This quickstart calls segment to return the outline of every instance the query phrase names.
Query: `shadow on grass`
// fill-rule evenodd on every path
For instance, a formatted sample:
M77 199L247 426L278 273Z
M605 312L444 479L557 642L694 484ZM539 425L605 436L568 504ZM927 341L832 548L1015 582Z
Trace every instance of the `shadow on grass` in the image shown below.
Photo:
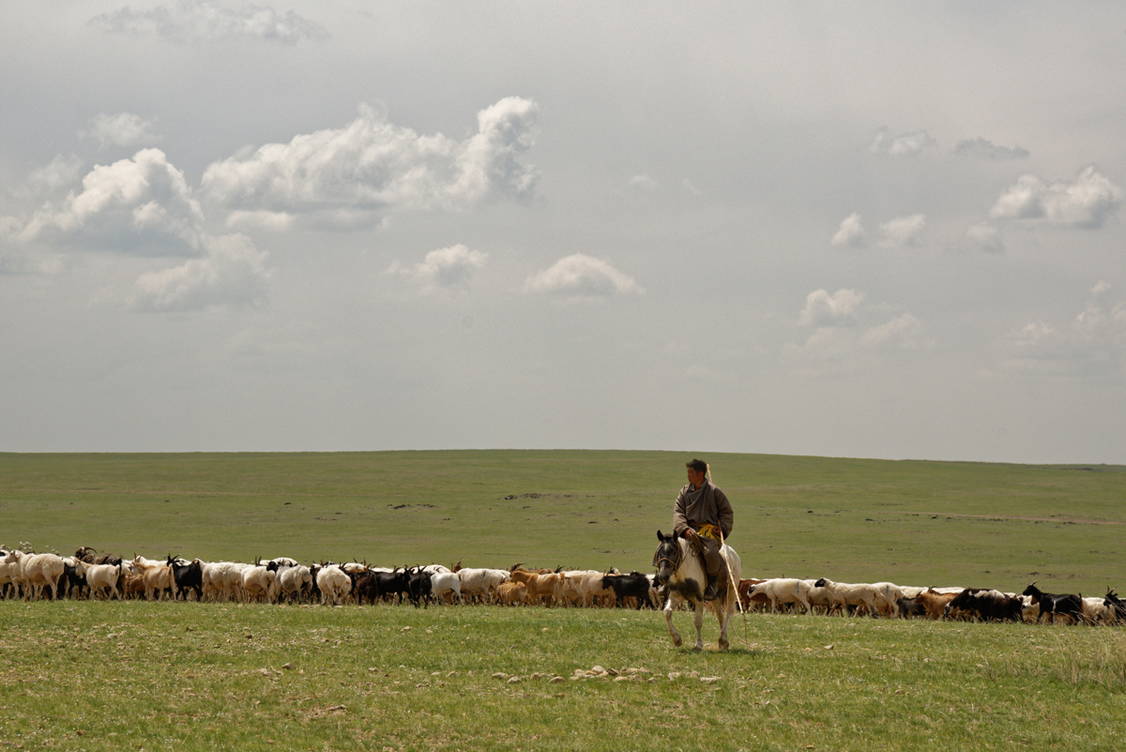
M675 652L679 654L688 655L694 654L728 658L749 657L765 656L770 652L762 648L750 648L732 647L725 651L720 650L714 646L706 646L701 650L697 650L693 647L686 647L674 648Z

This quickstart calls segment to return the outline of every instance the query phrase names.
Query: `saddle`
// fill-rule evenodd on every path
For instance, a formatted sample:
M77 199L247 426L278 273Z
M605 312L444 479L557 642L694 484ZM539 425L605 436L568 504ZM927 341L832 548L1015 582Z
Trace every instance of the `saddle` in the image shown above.
M721 539L721 531L717 526L710 524L703 524L697 530L697 537L691 540L691 547L700 560L708 580L705 592L705 600L710 600L717 597L722 597L727 585L727 576L726 562L720 553ZM705 537L711 545L704 543Z

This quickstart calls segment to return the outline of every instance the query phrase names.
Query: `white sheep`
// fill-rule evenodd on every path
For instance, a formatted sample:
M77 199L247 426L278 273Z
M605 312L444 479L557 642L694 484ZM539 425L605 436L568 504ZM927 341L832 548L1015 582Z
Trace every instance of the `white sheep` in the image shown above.
M750 593L760 593L766 596L770 603L772 612L777 610L780 605L791 603L797 603L803 605L807 614L812 613L812 606L809 596L812 586L810 581L792 578L772 578L751 586Z
M277 571L267 569L266 565L257 565L242 569L240 584L243 601L248 602L261 598L267 601L272 601L276 594Z
M58 595L58 583L65 570L65 565L62 558L53 553L21 555L21 552L12 552L7 558L15 557L19 565L19 581L22 585L24 598L40 597L46 588L50 588L52 599L56 599Z
M308 566L298 564L293 566L279 566L277 572L277 583L279 595L295 600L299 600L307 588L311 589L312 583L311 571Z
M847 615L849 606L857 608L862 606L871 614L877 613L879 597L876 590L871 584L863 583L839 583L822 577L815 582L815 587L823 588L830 604L830 610L839 609L842 613Z

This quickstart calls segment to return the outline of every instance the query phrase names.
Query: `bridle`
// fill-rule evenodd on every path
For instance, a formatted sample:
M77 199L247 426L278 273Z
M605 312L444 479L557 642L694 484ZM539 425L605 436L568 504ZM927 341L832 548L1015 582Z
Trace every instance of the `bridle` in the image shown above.
M662 543L654 557L653 565L659 569L662 562L668 563L674 571L678 568L683 558L683 552L678 544L674 540L667 543ZM676 555L673 557L660 555L662 550L667 546L676 550Z

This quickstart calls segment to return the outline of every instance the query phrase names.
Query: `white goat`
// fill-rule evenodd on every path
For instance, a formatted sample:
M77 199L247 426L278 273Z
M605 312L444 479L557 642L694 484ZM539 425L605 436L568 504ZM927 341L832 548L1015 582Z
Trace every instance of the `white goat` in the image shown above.
M431 574L431 593L433 597L446 596L450 599L456 599L459 603L462 602L461 583L460 579L456 573L448 572L439 572Z
M137 572L141 575L146 598L150 600L155 596L158 600L162 599L165 590L170 590L174 599L177 591L171 567L165 563L147 559L139 555L134 558L132 562Z
M99 593L104 594L107 599L121 597L118 584L124 574L122 564L113 565L107 564L98 565L81 562L75 568L84 575L89 589L89 597L93 600Z
M460 582L460 591L462 595L483 600L491 600L500 584L510 579L510 574L507 570L474 568L463 568L457 572Z
M334 605L338 605L351 594L352 581L348 574L338 565L331 565L321 568L317 573L316 578L317 586L321 593L321 604L327 606L330 602Z

